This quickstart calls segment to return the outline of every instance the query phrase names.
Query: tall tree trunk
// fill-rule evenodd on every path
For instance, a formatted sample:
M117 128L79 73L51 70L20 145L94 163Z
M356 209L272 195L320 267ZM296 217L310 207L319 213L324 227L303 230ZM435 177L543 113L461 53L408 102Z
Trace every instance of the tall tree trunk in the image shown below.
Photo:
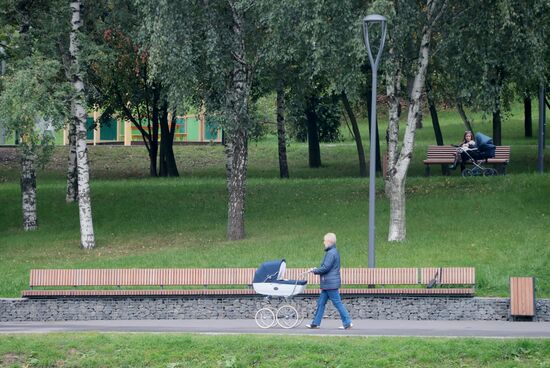
M494 111L493 112L493 143L498 146L501 145L502 127L501 129L502 123L500 105L501 104L497 104Z
M175 109L172 114L171 123L171 127L169 131L169 144L166 149L167 164L168 168L168 172L169 176L174 177L179 177L179 173L173 149L173 145L176 128L177 118Z
M317 168L321 167L321 161L320 148L318 127L316 110L317 102L315 97L313 95L307 99L306 106L307 129L308 139L309 165L310 168Z
M159 88L155 88L153 92L152 110L151 117L151 121L149 122L152 126L152 131L150 137L149 147L150 171L150 177L157 177L158 175L157 159L159 154L159 98Z
M406 239L406 203L405 182L400 175L394 175L389 178L390 183L388 187L389 188L390 208L390 217L389 228L388 241L401 241Z
M533 136L532 129L532 103L531 96L527 92L524 98L524 121L525 137L531 137Z
M20 145L21 161L21 167L20 182L22 205L23 225L24 231L30 231L38 229L36 198L36 164L37 156L29 136L23 131L23 136L17 129L15 132L15 144ZM31 18L30 7L33 1L27 0L20 0L17 4L17 9L21 16L21 22L19 30L21 39L21 50L22 54L28 56L32 56L32 51L28 33L31 26Z
M248 103L250 91L250 72L245 53L245 22L243 5L234 0L228 0L232 11L233 68L229 85L226 95L226 108L230 120L228 138L231 158L228 187L229 194L228 205L228 221L227 236L229 240L238 240L245 237L244 217L245 213L245 196L248 153L248 144L247 123L249 118L248 113Z
M443 138L440 126L436 105L431 95L431 87L427 82L427 88L428 90L426 94L429 109L435 136L436 142L438 146L443 146L444 144ZM445 164L441 164L442 175L447 175L448 171L448 166Z
M466 130L474 132L473 131L471 123L467 117L466 113L465 112L461 101L457 101L456 106L460 116L463 121L464 125Z
M173 151L173 140L175 117L172 120L172 129L170 129L168 119L168 102L165 100L161 109L160 126L161 130L160 153L160 176L167 177L178 177L179 175L177 168Z
M390 187L388 192L390 196L390 218L388 236L388 241L404 241L406 236L405 209L405 184L408 170L413 153L415 134L418 120L421 118L421 98L425 83L429 58L430 46L432 31L435 22L444 10L446 4L445 0L436 15L437 0L428 0L426 9L427 13L427 22L423 27L418 60L412 91L409 97L409 104L407 122L403 143L399 157L393 169L389 174Z
M376 123L375 121L376 131L376 139L375 137L376 145L376 171L379 172L382 170L381 160L380 139L378 125L378 121L376 116ZM368 80L366 84L367 86L367 91L366 95L370 97L367 98L367 109L368 121L369 137L371 133L371 127L370 120L372 109L372 102L370 96L372 96L372 89L371 84Z
M407 80L407 95L411 97L412 93L414 85L414 78L409 77ZM420 118L417 120L416 125L416 129L420 129L423 127L422 116L422 109L420 109L420 114L421 112Z
M494 83L495 88L494 89L495 91L493 111L493 142L496 146L501 145L502 135L502 127L501 104L502 80L501 76L500 67L497 66L497 75L496 79Z
M227 235L229 240L239 240L245 237L244 217L245 213L245 199L247 166L248 152L247 135L244 129L241 129L232 136L233 143L232 144L233 148L231 178L229 182L228 231Z
M279 80L277 87L277 104L276 108L277 114L277 123L278 145L279 168L280 170L280 178L289 178L289 173L286 150L286 143L285 120L285 94L283 82Z
M393 184L392 180L396 172L396 166L398 158L400 111L401 87L401 62L396 59L394 47L390 47L388 54L391 67L387 72L386 78L387 80L386 86L388 101L388 112L389 122L387 134L388 144L387 170L385 180L385 192L387 197L390 198Z
M164 105L160 109L160 115L158 118L160 129L160 139L159 146L160 144L159 157L159 177L168 177L168 172L166 154L166 140L169 139L169 130L167 124L167 117L166 120L166 125L164 119L164 113L167 109L167 107L165 111Z
M66 202L70 203L74 202L78 200L78 175L77 166L76 143L76 127L74 121L70 121L68 125L68 132L69 150L67 172Z
M70 2L70 8L72 13L71 20L70 45L71 65L71 80L74 89L74 93L71 105L71 110L77 134L76 145L79 199L79 209L81 240L80 244L83 249L91 249L95 247L95 239L92 218L91 198L89 180L89 169L86 142L86 126L87 114L84 101L84 85L80 71L80 46L78 37L78 33L81 26L81 0L74 0Z
M341 95L343 104L346 111L350 119L353 134L356 144L357 151L358 155L359 169L359 173L360 177L367 177L367 168L364 151L362 143L361 135L359 130L357 120L349 102L349 100L344 90Z
M430 114L431 115L434 132L435 137L437 145L439 146L443 146L444 142L442 134L438 116L437 108L433 100L429 97L428 98L428 102Z
M21 175L20 184L22 201L23 223L23 228L26 232L38 229L36 199L36 176L35 172L36 156L31 145L23 139L21 153Z

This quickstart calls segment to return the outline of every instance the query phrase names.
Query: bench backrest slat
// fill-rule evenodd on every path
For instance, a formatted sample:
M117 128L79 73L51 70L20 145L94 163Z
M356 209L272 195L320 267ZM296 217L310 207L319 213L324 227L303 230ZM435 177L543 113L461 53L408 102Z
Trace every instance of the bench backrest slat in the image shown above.
M341 268L341 274L342 284L347 285L368 285L372 284L381 285L394 285L417 284L417 268L376 268L372 269L364 268ZM309 284L319 284L319 276L311 273L306 275L302 275L308 268L293 268L287 269L285 278L290 279L306 279Z
M471 285L475 285L475 268L471 267L452 267L436 268L430 267L432 268L420 268L420 284L426 285L430 283L430 281L436 278L438 283L444 284Z
M30 281L30 287L41 286L131 286L162 285L167 286L174 285L238 285L251 283L255 270L254 268L226 268L208 269L203 269L61 269L57 270L51 269L31 270Z
M255 273L255 268L199 268L195 269L39 269L31 270L30 277L30 287L79 286L183 286L206 285L246 285L251 284ZM401 285L428 284L441 268L341 268L342 285ZM470 267L449 267L442 268L437 283L452 285L475 285L475 269ZM309 284L319 284L319 276L311 273L305 274L307 268L288 268L285 279L306 279Z
M457 148L452 146L446 145L448 146L443 146L429 145L427 152L427 159L446 158L454 158ZM496 146L495 155L494 159L509 159L510 155L510 146Z

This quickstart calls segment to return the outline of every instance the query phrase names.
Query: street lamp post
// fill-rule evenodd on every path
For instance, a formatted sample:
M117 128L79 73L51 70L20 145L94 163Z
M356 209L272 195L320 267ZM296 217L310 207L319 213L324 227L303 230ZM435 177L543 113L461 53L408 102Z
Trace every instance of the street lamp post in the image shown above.
M5 44L4 42L0 42L0 77L4 77L3 76L5 72L6 64L5 58L6 60L6 56L5 47L4 49ZM4 145L5 143L5 130L0 121L0 145Z
M539 93L539 123L538 146L537 167L538 173L544 173L544 153L546 137L546 119L545 96L545 85L541 83Z
M369 227L368 268L375 268L375 190L376 134L376 112L377 78L377 71L379 64L385 41L387 24L387 20L384 16L375 14L366 16L363 21L363 25L364 39L368 54L372 72L372 99L370 119L370 149L369 193ZM380 24L381 41L375 58L373 58L369 36L369 25L375 25Z

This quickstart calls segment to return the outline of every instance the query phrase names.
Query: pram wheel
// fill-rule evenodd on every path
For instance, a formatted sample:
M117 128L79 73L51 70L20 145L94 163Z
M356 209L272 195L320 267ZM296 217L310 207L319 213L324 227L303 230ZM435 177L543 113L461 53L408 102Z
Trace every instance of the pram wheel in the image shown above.
M462 176L465 177L469 177L474 175L474 171L473 173L472 169L467 168L462 171Z
M277 310L276 317L277 323L283 328L288 329L292 328L296 326L300 320L298 312L295 308L290 305L283 305Z
M262 328L266 329L271 327L277 322L276 319L275 314L272 309L268 308L269 307L265 307L260 309L256 312L255 319L256 324L261 328Z
M496 176L498 175L498 171L496 169L490 168L485 168L483 171L483 176Z

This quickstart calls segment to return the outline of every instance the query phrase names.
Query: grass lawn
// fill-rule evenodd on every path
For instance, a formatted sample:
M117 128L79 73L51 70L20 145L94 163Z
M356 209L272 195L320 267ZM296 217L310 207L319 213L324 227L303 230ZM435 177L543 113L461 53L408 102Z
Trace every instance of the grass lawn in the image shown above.
M6 151L0 159L0 297L15 297L26 287L30 268L92 267L254 267L266 260L281 257L287 259L289 267L316 266L322 256L322 235L330 230L338 235L343 267L367 266L368 206L368 179L357 178L357 157L354 143L347 137L342 143L321 145L323 168L310 170L307 166L307 145L291 141L289 148L290 180L278 180L276 139L270 136L262 141L251 143L246 218L247 239L237 242L226 242L226 195L223 153L221 146L178 146L175 151L182 177L169 179L147 179L148 163L145 147L89 147L92 166L92 200L97 246L92 252L78 249L78 209L64 202L66 149L58 148L52 162L38 174L39 231L29 233L22 232L17 162L5 159ZM377 180L377 214L376 265L381 267L474 266L477 271L477 294L483 296L508 296L508 277L516 275L537 276L537 297L550 297L550 244L548 199L550 192L550 176L534 174L536 159L536 139L522 137L522 124L517 111L503 126L503 143L512 145L512 160L507 175L493 178L461 178L456 174L442 178L437 167L432 168L433 177L424 178L422 161L428 144L434 144L433 132L429 120L419 132L407 187L407 241L400 244L386 242L389 204L384 196L382 179ZM460 140L463 129L455 113L441 112L442 126L447 144ZM473 115L477 130L491 132L490 124Z
M504 339L450 339L329 337L263 336L250 335L234 336L207 336L168 334L50 334L28 336L6 335L0 336L0 367L228 367L445 367L550 367L550 340Z

